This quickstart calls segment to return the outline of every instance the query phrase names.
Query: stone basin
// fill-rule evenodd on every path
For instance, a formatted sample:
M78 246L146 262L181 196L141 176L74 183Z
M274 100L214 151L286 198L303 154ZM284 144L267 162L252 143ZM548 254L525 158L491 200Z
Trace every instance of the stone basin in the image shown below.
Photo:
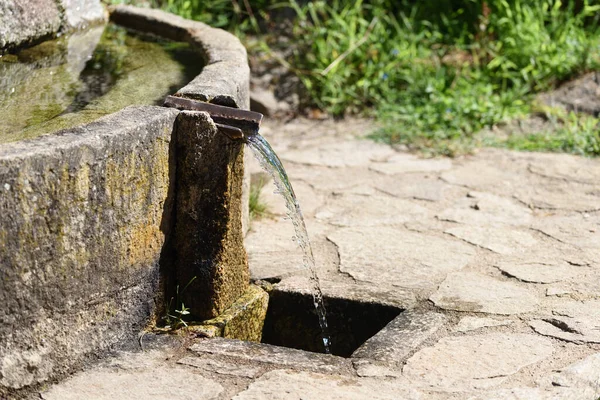
M244 220L247 216L243 145L219 133L209 114L150 105L130 106L89 123L28 139L0 143L0 397L11 397L57 379L129 341L168 307L164 302L182 285L188 285L190 273L201 276L186 289L195 296L194 316L206 319L219 315L248 290L247 256L243 247ZM110 9L110 21L121 26L191 45L205 62L201 72L182 87L173 88L174 95L247 110L249 71L245 49L235 37L224 31L156 10L119 6ZM30 45L56 35L61 30L105 21L105 10L94 0L69 1L11 0L0 5L0 46L6 48Z

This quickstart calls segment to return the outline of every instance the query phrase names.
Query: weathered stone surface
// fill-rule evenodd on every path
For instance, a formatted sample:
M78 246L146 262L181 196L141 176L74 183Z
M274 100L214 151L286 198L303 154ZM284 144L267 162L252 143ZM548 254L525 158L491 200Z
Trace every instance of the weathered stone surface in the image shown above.
M200 355L207 354L219 355L241 360L252 361L276 366L280 368L290 368L332 374L336 374L351 375L352 368L349 360L335 356L309 352L288 348L256 343L220 338L214 338L201 341L191 346L190 350Z
M536 239L529 233L506 227L494 227L488 226L484 227L474 226L459 226L448 229L444 232L461 239L468 243L487 249L500 254L511 254L532 247L538 243Z
M224 375L228 375L249 378L256 378L264 371L263 367L253 365L250 363L233 363L228 360L224 360L219 358L214 358L190 356L186 356L178 361L178 364L192 366L208 372Z
M600 300L591 300L580 302L570 300L566 300L553 307L552 316L537 320L531 321L530 324L535 331L543 335L550 336L577 343L587 342L594 343L600 343L600 333L598 329L598 322L600 319Z
M555 186L524 186L519 188L514 194L516 198L531 207L544 210L561 210L581 212L591 212L600 210L600 196L598 196L598 191L592 188L569 182Z
M421 393L414 389L409 388L403 380L389 382L377 380L349 378L344 376L328 375L282 370L275 370L264 375L253 383L244 391L235 396L234 400L261 400L265 399L284 400L294 400L298 399L309 400L348 400L371 399L375 400L394 399L416 400L425 398Z
M307 269L304 265L302 252L294 238L295 234L292 223L288 220L274 221L265 219L254 224L245 241L249 254L249 263L252 279L282 278L294 274L302 273ZM318 233L319 228L311 223L309 230L310 238L319 274L323 274L329 271L337 271L338 263L338 258L336 246Z
M106 367L96 368L76 375L66 381L52 387L40 396L45 400L69 400L90 399L107 400L122 399L126 400L143 399L155 400L166 399L176 399L193 400L198 399L215 400L220 398L223 388L218 382L205 378L189 368L179 367L171 367L158 363L151 368L139 367L127 369L123 369L116 367Z
M395 175L404 173L419 172L437 172L451 169L452 163L449 158L425 159L419 158L411 154L405 153L400 153L388 158L385 162L373 162L369 168L375 171L383 173L387 175Z
M258 286L250 285L247 291L233 303L230 307L217 317L203 322L203 325L214 326L217 330L217 335L227 338L258 342L260 342L268 305L269 297L267 293Z
M356 226L375 226L398 225L411 220L424 218L428 213L427 209L413 202L384 195L340 195L331 197L328 201L326 205L317 212L315 218L319 220L325 221L332 225L345 227Z
M377 173L362 167L330 168L321 166L308 166L296 164L285 165L292 182L299 180L303 181L318 189L324 193L328 192L336 194L344 193L351 194L372 194L376 192L374 185L380 183L382 177ZM387 182L389 182L389 178L384 176Z
M439 180L436 180L416 174L404 175L395 177L393 181L386 180L380 183L375 181L374 186L380 191L401 198L411 198L419 200L424 200L434 202L444 200L446 190L448 189L449 185Z
M453 207L445 210L438 215L438 219L470 225L483 226L488 226L497 224L518 225L528 225L531 220L531 211L527 208L510 199L492 194L481 192L470 192L467 197L463 198Z
M559 371L559 373L554 376L552 380L553 385L565 387L578 388L582 389L587 388L594 391L597 396L600 395L600 353L595 353L566 367Z
M61 16L56 2L52 0L5 0L0 3L0 50L9 47L19 46L51 36L59 31L61 24Z
M461 332L467 332L479 329L486 327L491 327L512 325L513 321L511 320L499 320L491 318L466 316L461 319L455 328L456 331Z
M575 266L561 260L549 261L541 261L533 260L529 262L522 259L516 260L506 260L494 265L506 274L525 282L542 283L551 283L563 281L571 279L586 272L586 268Z
M578 389L555 387L545 388L541 388L521 387L523 388L502 389L491 391L487 391L479 395L469 397L468 400L580 400L597 400L597 394L592 391L587 389L583 390Z
M471 247L456 241L440 239L434 236L407 231L403 229L388 227L342 228L328 235L329 239L337 245L340 256L340 270L349 274L357 280L402 287L408 287L431 288L443 280L448 273L459 270L468 263L475 252Z
M494 333L481 335L450 337L443 338L433 346L421 350L408 360L403 371L404 375L419 386L430 386L450 391L455 391L493 387L503 382L506 378L526 366L543 360L552 354L553 348L551 341L535 335L525 334L516 334Z
M322 206L325 200L323 196L318 193L309 185L302 181L293 181L292 183L295 194L301 207L302 212L305 218L313 215L318 208ZM287 216L288 211L283 198L280 194L276 193L276 188L270 178L263 181L264 185L260 192L260 201L267 206L267 214L279 216Z
M283 160L301 164L318 166L335 167L363 166L368 165L373 161L386 159L396 153L389 146L369 141L345 141L322 145L314 148L286 151L283 156Z
M530 312L536 308L538 302L536 297L526 289L509 282L503 282L487 276L471 272L457 272L451 274L441 283L439 288L430 298L437 306L449 310L490 313L506 315Z
M447 321L443 314L432 312L425 312L414 310L410 310L402 313L375 335L368 340L353 353L352 357L356 365L361 365L364 360L367 363L384 363L388 367L401 365L405 358L424 342L435 334L444 324Z
M600 262L600 257L597 256L597 249L600 248L600 218L586 215L577 214L566 216L556 215L544 217L533 222L532 228L537 230L561 242L569 244L585 250L593 250L594 257L594 261Z
M91 24L104 22L107 18L107 13L99 0L60 0L61 7L64 11L65 24L70 28L81 29L85 29Z
M545 177L574 182L593 185L597 185L598 181L597 177L600 176L600 163L597 159L581 157L568 154L544 153L532 153L531 157L535 157L530 163L528 168L530 172Z
M233 141L218 131L207 113L182 111L177 119L177 179L175 241L174 245L177 262L177 280L179 287L188 287L181 295L184 303L195 317L203 319L214 318L231 306L247 289L249 277L246 254L243 244L241 192L244 173L243 143Z
M158 276L158 264L166 234L170 228L172 161L170 157L170 137L178 111L157 107L131 107L95 122L57 135L41 137L35 140L4 145L0 148L0 177L3 193L0 197L0 214L7 217L0 220L0 385L7 387L19 388L65 372L89 353L107 348L131 335L144 324L152 310Z
M515 186L525 179L507 168L501 168L505 157L500 157L499 162L495 163L487 156L495 156L495 152L487 151L476 159L465 162L462 165L453 167L451 170L443 172L441 176L443 180L449 183L468 187L480 191L495 193L509 193L513 190Z

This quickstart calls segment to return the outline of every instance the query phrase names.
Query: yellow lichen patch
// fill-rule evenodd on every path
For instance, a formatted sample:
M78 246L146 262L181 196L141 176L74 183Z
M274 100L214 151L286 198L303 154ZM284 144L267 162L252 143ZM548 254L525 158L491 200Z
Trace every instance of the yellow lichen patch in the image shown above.
M164 234L160 231L159 222L155 220L152 216L147 216L144 221L132 227L127 238L127 253L129 265L136 265L152 263L156 262L159 258L162 246L164 242Z

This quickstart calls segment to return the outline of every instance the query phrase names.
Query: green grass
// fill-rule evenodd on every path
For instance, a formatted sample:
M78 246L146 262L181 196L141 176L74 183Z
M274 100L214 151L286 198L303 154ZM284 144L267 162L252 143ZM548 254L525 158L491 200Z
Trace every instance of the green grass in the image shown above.
M528 114L534 93L554 87L558 83L579 73L599 66L600 33L597 28L598 6L583 1L580 9L575 8L574 2L562 4L559 0L519 1L489 1L487 9L482 1L447 1L406 3L393 12L395 2L373 0L369 2L314 1L303 7L293 4L299 14L294 34L305 44L297 49L292 63L299 72L311 100L334 115L341 115L350 112L374 112L385 127L374 134L374 138L392 143L401 143L428 153L452 155L467 151L477 143L477 134L482 128ZM586 154L599 155L594 146L579 146L572 143L583 141L573 129L557 136L556 140L568 140L563 149L581 149ZM518 148L516 141L505 145Z
M313 0L300 4L293 0L283 2L239 0L153 0L155 5L187 17L230 29L242 36L259 32L260 20L269 22L269 10L286 5L296 11L291 41L293 50L287 59L281 61L299 77L305 88L304 104L320 108L335 116L358 113L376 116L383 127L372 135L375 139L391 143L400 143L423 153L453 155L466 152L481 143L478 133L481 129L528 115L535 93L554 88L560 83L580 73L600 68L599 0L445 0L427 1L405 0ZM518 149L565 151L589 155L600 155L597 144L598 121L572 114L561 129L497 142L495 145ZM266 31L260 49L266 49L273 40Z
M548 122L548 128L544 130L531 132L524 135L515 134L503 139L492 139L483 143L490 146L504 147L516 150L529 151L564 152L582 155L600 155L600 119L590 116L577 114L573 112L567 112L561 109L549 109L543 113Z

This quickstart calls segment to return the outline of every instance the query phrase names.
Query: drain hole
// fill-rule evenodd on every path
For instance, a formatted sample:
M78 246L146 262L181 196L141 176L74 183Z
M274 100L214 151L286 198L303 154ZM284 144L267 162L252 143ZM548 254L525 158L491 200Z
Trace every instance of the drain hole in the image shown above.
M270 292L269 304L262 337L263 343L315 352L324 353L321 332L311 296L297 293L275 291ZM350 357L355 350L384 327L404 310L393 306L335 298L325 298L327 317L331 339L331 353L338 356Z

